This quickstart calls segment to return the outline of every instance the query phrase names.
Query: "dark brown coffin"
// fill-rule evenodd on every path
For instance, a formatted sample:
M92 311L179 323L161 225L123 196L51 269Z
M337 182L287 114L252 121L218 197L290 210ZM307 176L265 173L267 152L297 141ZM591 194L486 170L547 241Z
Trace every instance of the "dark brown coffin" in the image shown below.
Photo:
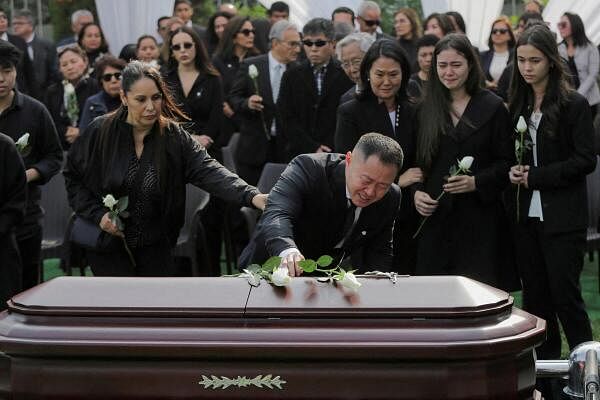
M531 399L535 375L533 347L543 341L545 321L513 307L513 299L506 293L463 277L400 277L395 284L389 279L361 279L363 285L356 295L342 288L310 278L296 278L288 288L277 288L265 283L254 289L242 278L58 278L16 296L9 302L9 310L0 317L0 397L19 399L113 399L256 399Z

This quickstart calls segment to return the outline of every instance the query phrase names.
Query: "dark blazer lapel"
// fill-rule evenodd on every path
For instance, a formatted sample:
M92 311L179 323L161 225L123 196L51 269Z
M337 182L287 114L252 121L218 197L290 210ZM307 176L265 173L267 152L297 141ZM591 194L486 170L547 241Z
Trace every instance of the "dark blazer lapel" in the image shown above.
M315 79L313 71L310 64L307 60L301 69L303 78L302 79L305 85L307 85L313 101L316 102L318 101L318 97Z
M340 68L334 59L331 59L327 67L324 81L323 82L323 92L322 99L328 98L327 97L334 87L339 76Z
M502 100L487 90L482 90L471 98L457 125L452 129L450 130L449 135L459 142L464 140L476 131L490 119L491 119L497 110L496 103Z

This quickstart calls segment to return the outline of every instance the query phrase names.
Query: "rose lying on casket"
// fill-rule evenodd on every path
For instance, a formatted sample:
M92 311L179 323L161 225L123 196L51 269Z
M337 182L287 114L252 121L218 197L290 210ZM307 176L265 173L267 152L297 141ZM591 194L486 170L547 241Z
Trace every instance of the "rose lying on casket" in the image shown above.
M338 282L343 286L354 291L357 291L362 285L357 279L355 275L351 272L345 272L341 275L341 279L337 279Z
M291 279L291 277L289 276L287 268L276 268L271 275L271 283L272 283L277 286L286 286L290 283Z

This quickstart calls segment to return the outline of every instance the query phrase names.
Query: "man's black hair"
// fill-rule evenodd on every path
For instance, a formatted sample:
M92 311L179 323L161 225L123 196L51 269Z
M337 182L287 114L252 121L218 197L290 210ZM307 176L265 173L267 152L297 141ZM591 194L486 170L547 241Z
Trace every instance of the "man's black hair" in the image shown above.
M4 68L8 68L17 67L21 59L22 52L11 43L7 41L0 40L0 67Z

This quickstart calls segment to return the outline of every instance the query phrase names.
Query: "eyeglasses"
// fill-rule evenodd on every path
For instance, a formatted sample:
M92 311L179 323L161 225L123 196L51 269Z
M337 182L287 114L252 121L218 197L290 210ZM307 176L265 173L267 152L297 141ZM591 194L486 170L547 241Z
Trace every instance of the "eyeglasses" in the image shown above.
M361 18L364 23L368 26L371 27L377 25L375 26L379 26L381 22L380 20L367 20L363 18Z
M493 34L504 34L508 33L508 29L494 29L490 32Z
M302 42L304 46L310 47L314 46L318 47L322 47L329 43L329 41L323 40L318 40L314 41L308 40L303 40Z
M109 82L111 81L113 77L117 80L121 80L122 73L120 72L114 72L116 73L111 73L103 74L102 76L102 80L105 82Z
M290 47L297 48L295 47L300 47L302 44L302 42L296 41L281 41L281 43L284 43Z
M173 51L179 51L183 48L182 47L187 50L191 49L194 45L195 44L188 42L186 42L180 45L181 44L178 44L172 45L171 48Z
M557 23L558 28L559 28L563 29L567 27L567 23L563 21L564 22L561 22Z
M243 29L238 32L238 33L243 34L245 36L250 36L250 34L255 34L255 30L253 29Z
M351 60L342 62L341 66L342 66L343 69L349 69L350 67L359 68L361 68L360 67L362 60L363 59L355 59Z

